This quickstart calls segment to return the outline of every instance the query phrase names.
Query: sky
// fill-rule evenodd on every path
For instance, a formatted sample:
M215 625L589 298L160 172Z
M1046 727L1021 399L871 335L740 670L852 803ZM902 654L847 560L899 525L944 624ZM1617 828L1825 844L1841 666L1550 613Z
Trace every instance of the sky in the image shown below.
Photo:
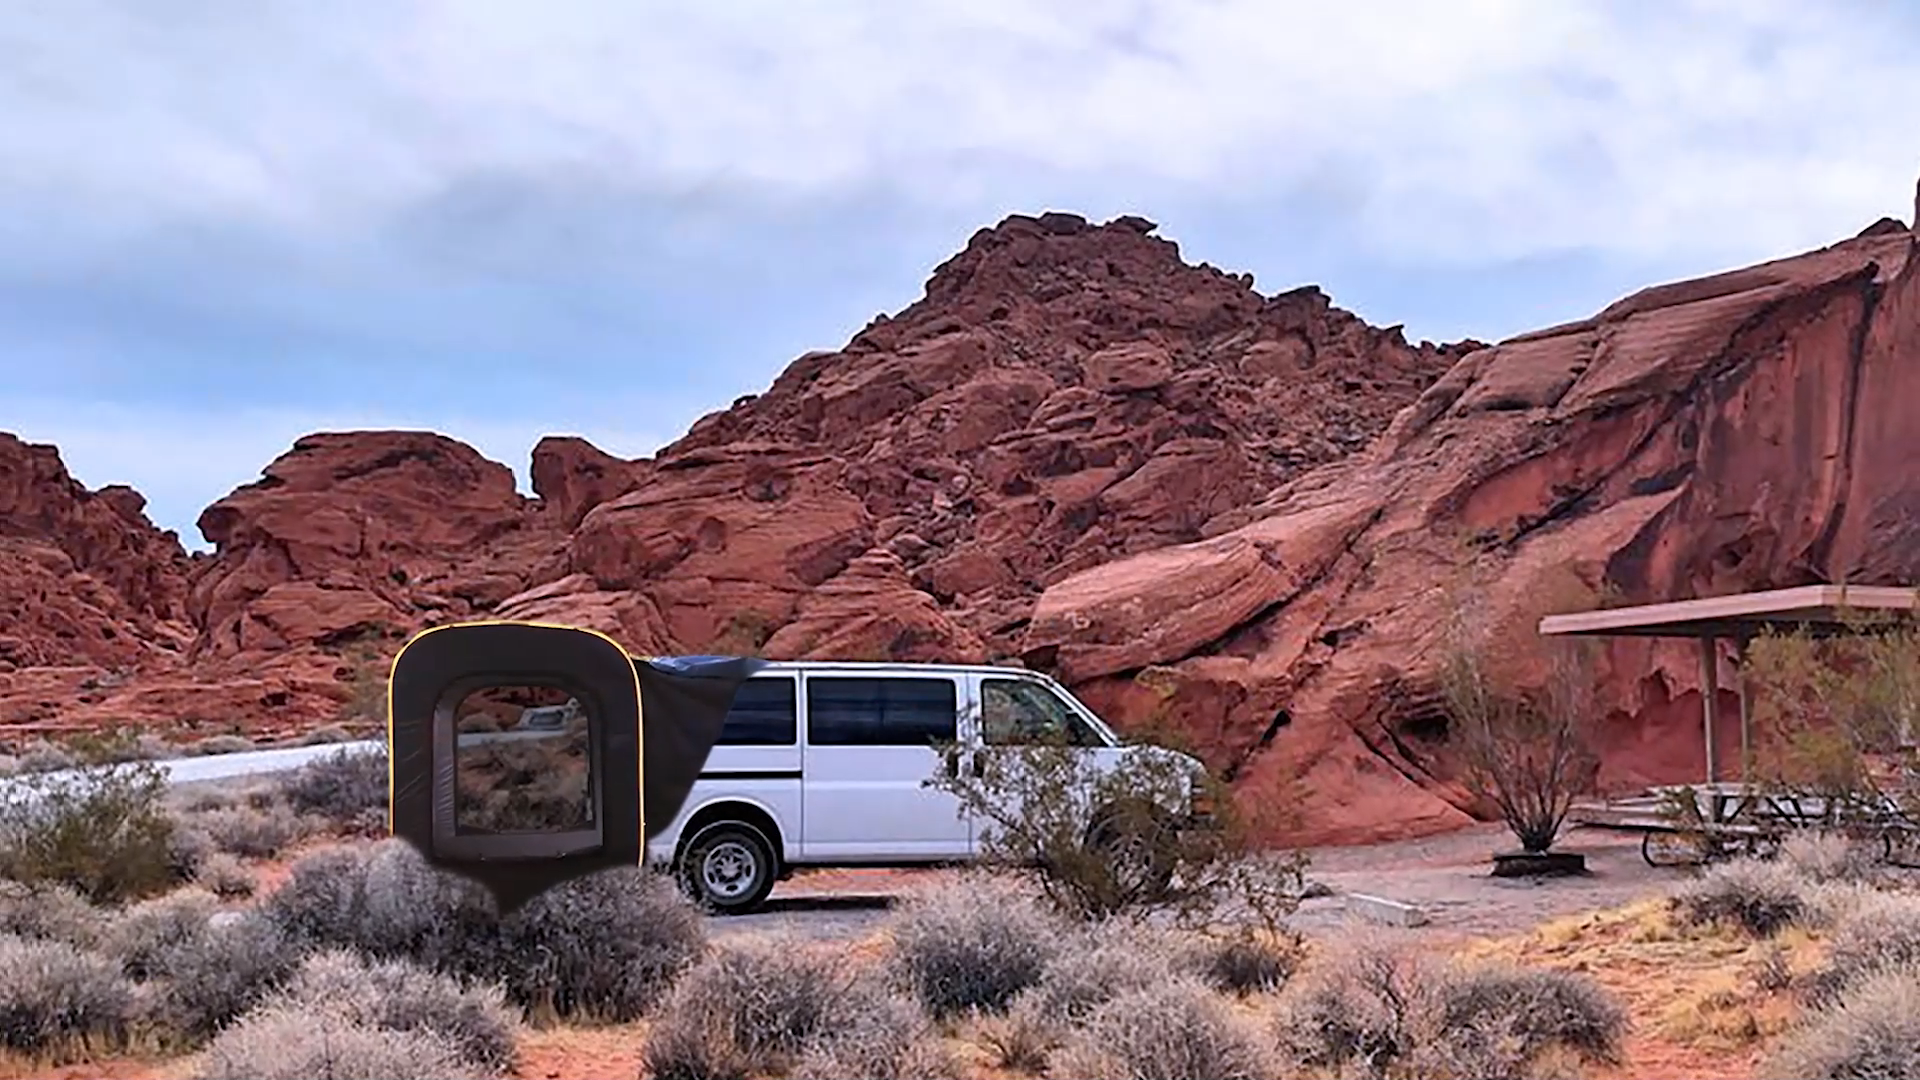
M392 427L446 431L519 472L542 434L578 434L627 457L649 454L706 412L765 388L787 363L917 299L930 269L1006 213L1144 214L1193 261L1253 273L1263 293L1317 282L1341 305L1417 339L1499 338L1590 314L1634 288L1824 246L1884 216L1911 217L1920 146L1920 6L1894 0L1379 0L1343 5L1285 0L405 0L13 0L0 24L0 430L55 444L84 484L132 483L158 523L200 547L197 514L310 431Z

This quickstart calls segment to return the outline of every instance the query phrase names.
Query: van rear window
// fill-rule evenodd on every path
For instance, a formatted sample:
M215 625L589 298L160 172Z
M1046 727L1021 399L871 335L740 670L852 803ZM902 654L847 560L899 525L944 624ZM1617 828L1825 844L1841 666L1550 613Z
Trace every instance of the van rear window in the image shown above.
M955 683L950 679L824 677L807 679L808 737L812 746L922 746L957 739L957 703Z
M732 746L787 746L795 744L797 735L795 679L789 677L761 677L748 679L739 686L726 716L718 744Z

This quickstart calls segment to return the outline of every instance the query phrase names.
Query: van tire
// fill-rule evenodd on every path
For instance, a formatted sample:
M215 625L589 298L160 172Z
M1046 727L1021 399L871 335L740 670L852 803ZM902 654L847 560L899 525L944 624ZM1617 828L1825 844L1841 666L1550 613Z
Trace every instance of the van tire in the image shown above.
M740 821L720 821L704 827L683 847L678 876L682 887L699 906L716 915L733 915L749 913L764 903L779 876L779 867L770 842L759 829Z

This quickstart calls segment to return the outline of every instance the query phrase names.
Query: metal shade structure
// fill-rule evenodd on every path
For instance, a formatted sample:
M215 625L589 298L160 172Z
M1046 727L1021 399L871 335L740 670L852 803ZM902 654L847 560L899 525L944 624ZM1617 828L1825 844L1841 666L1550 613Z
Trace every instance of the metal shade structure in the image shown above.
M1716 735L1719 728L1719 641L1727 638L1743 649L1747 641L1768 632L1803 632L1821 637L1861 633L1860 617L1910 618L1920 613L1920 587L1813 585L1783 589L1555 615L1542 618L1537 631L1544 636L1691 638L1700 642L1703 735L1705 739L1707 782L1718 782ZM1743 760L1750 749L1749 719L1741 693L1740 738Z

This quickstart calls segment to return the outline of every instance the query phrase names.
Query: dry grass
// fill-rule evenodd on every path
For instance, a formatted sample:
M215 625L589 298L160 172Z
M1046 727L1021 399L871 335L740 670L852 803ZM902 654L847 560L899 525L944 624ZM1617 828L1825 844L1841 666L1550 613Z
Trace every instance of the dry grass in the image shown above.
M1744 1074L1757 1051L1788 1028L1800 1010L1794 994L1780 983L1801 980L1820 966L1826 950L1813 931L1791 926L1768 940L1757 939L1739 927L1722 923L1692 924L1662 897L1620 908L1557 920L1520 936L1478 943L1463 952L1470 959L1523 962L1527 965L1587 973L1621 999L1633 1021L1618 1075L1723 1076Z

